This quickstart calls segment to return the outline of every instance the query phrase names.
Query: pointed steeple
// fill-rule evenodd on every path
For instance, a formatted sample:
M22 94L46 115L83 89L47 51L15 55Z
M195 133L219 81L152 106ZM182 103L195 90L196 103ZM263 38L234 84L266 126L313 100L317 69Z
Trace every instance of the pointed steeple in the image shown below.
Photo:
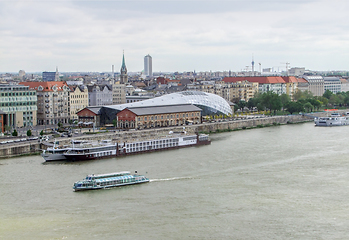
M122 64L120 72L120 83L122 84L126 84L128 81L127 70L125 62L124 52L123 50L123 55Z
M124 51L123 52L123 56L121 70L120 72L123 73L123 72L127 73L127 70L125 62Z

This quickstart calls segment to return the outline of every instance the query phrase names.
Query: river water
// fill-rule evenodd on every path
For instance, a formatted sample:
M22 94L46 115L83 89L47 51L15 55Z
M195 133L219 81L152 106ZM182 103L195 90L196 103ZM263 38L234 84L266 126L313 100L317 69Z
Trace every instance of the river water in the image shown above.
M348 139L349 127L318 128L311 123L298 124L239 131L211 135L212 145L86 162L42 164L43 160L40 156L24 157L0 160L0 239L347 239L349 235L349 157ZM137 171L151 179L150 183L103 190L80 192L73 192L72 184L90 174L106 173L126 170Z

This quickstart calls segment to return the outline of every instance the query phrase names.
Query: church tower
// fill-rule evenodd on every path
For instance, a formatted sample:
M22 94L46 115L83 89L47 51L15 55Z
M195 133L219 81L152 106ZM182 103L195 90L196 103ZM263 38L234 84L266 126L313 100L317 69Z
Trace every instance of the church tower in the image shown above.
M123 51L122 67L121 65L120 76L120 84L126 84L128 81L127 70L125 62L124 53Z

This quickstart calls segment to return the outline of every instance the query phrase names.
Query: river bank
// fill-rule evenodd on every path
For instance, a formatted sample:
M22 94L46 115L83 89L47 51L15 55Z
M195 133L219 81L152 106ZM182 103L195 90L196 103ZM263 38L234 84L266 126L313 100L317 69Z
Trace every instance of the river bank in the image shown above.
M110 139L115 142L121 143L128 142L133 142L137 140L148 139L153 139L169 134L169 132L181 132L184 130L188 133L192 134L195 133L215 133L248 129L265 127L288 124L300 123L313 121L313 117L301 115L288 115L286 116L275 116L253 117L247 117L243 119L225 120L218 120L214 122L208 122L200 124L163 128L128 131L117 131L119 130L105 132L97 134L87 134L79 137L69 138L60 138L59 141L61 145L69 144L72 139L77 140L93 140L95 141L105 139ZM38 154L51 144L47 142L43 143L37 142L24 142L22 143L17 143L5 145L0 145L0 158L5 158L21 156L33 154Z

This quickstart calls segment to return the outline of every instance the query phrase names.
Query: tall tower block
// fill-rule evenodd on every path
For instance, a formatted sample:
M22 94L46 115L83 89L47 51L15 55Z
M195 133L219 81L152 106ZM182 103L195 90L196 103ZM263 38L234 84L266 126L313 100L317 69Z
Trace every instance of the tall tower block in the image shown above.
M152 58L149 54L145 56L144 59L144 75L147 76L152 76Z

